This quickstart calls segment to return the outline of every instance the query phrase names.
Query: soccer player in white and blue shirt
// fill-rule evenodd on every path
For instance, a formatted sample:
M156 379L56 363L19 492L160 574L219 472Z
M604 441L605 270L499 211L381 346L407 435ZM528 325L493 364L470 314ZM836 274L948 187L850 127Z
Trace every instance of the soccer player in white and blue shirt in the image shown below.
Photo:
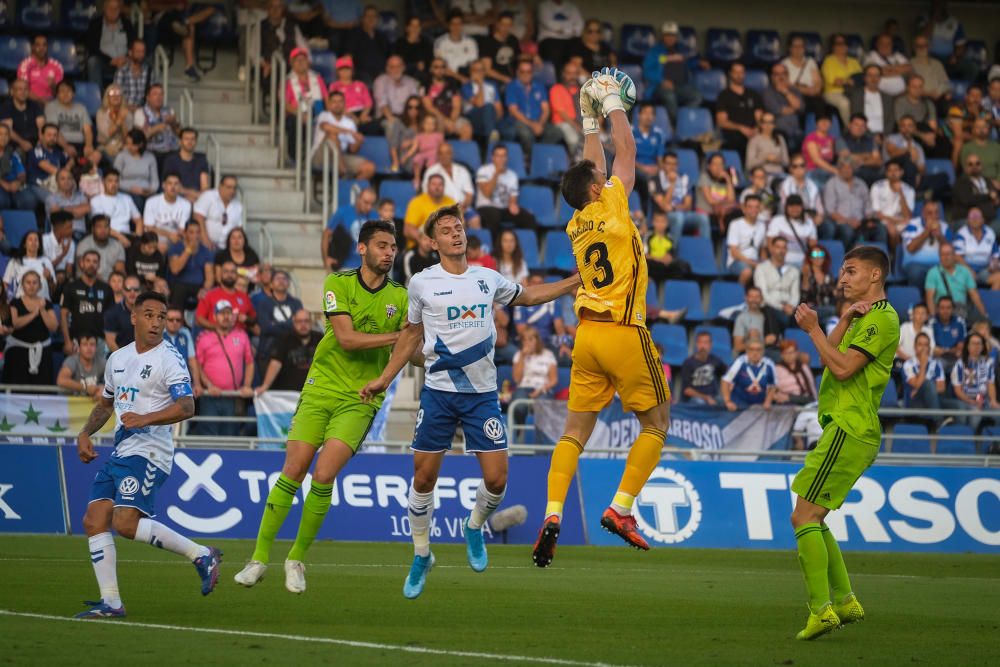
M171 471L173 459L172 425L191 417L195 410L189 373L185 360L171 344L163 339L167 309L166 299L161 294L146 292L138 297L132 311L132 322L135 327L135 342L116 350L107 360L103 394L78 437L78 455L85 464L98 458L90 436L101 429L113 412L116 418L113 454L95 477L83 524L88 538L91 558L102 598L100 602L86 602L92 608L78 614L78 618L124 617L126 611L119 594L116 569L116 552L111 528L121 536L175 552L191 560L200 576L202 595L211 593L217 582L222 553L213 547L199 545L153 519L156 493Z
M476 453L484 477L477 490L475 506L463 527L470 567L480 573L489 564L481 527L504 498L507 476L507 435L498 399L496 368L493 360L496 336L494 307L541 304L575 291L580 285L578 275L553 283L521 287L492 270L467 264L467 239L460 206L441 207L429 216L424 230L442 261L413 276L409 284L408 328L404 329L382 374L359 391L365 401L384 391L406 363L420 351L424 359L425 377L412 445L414 456L414 479L409 495L408 512L415 552L414 560L403 589L405 598L416 598L421 592L434 559L430 549L430 531L434 502L434 489L445 452L450 449L457 423L463 427L466 451Z

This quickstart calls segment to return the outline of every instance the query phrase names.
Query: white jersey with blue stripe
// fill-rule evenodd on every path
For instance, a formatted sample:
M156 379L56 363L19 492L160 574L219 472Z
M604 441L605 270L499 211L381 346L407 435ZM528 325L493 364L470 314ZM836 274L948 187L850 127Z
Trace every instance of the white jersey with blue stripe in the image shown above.
M483 393L497 391L496 367L493 361L496 332L493 314L495 302L506 307L520 295L522 288L491 269L472 265L462 274L451 274L436 264L413 276L408 286L409 298L408 318L411 324L424 324L425 386L436 390L461 393Z
M137 352L134 342L117 350L108 358L105 370L104 398L113 400L115 413L114 457L142 456L169 475L172 467L173 454L172 425L153 425L130 430L122 425L121 416L128 411L143 415L165 409L179 398L192 395L191 381L186 361L173 345L164 340L159 345L141 354Z

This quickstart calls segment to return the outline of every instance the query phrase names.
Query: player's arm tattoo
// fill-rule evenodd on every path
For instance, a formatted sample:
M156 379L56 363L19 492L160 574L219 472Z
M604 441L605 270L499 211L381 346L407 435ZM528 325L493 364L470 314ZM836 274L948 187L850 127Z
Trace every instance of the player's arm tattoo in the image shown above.
M88 420L81 431L87 435L92 435L102 428L113 413L113 405L110 400L102 397L95 405L90 414Z
M195 415L195 402L193 396L185 396L178 399L175 403L183 412L181 419L187 419Z

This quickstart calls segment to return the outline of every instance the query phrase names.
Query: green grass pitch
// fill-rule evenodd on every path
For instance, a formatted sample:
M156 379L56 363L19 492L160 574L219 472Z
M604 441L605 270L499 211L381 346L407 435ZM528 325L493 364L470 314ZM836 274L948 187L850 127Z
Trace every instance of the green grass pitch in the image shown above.
M317 543L308 555L307 592L299 597L284 591L282 561L289 543L276 542L273 567L259 587L244 590L231 579L253 550L250 541L220 541L226 554L218 589L203 599L193 567L175 555L117 538L120 588L130 616L122 621L68 622L61 620L83 609L79 601L98 596L85 541L79 537L0 536L0 664L25 665L252 665L256 664L419 665L546 664L583 665L973 665L1000 664L1000 565L999 556L847 553L856 590L869 618L809 644L793 640L806 617L803 587L793 552L657 549L645 554L623 548L561 547L552 568L540 570L531 565L529 546L491 546L491 568L479 575L467 567L463 545L437 545L437 566L419 600L405 601L400 591L412 554L409 544Z

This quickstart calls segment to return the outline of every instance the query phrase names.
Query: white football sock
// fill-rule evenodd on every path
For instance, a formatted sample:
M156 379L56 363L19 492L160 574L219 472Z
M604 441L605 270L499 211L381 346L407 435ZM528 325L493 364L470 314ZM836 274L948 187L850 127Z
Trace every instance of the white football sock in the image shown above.
M430 529L434 506L434 492L419 493L411 486L408 501L408 516L410 524L415 555L427 557L430 553Z
M144 542L173 552L183 556L192 561L202 556L208 555L211 551L206 547L198 544L180 534L166 526L152 519L143 518L139 520L134 539L138 542Z
M473 529L477 529L481 528L488 518L497 508L504 498L506 487L498 494L491 493L486 487L485 482L481 480L476 493L476 501L469 518L468 527Z
M123 607L118 587L116 568L116 550L111 532L105 532L88 538L90 555L103 602L113 608L117 609Z

